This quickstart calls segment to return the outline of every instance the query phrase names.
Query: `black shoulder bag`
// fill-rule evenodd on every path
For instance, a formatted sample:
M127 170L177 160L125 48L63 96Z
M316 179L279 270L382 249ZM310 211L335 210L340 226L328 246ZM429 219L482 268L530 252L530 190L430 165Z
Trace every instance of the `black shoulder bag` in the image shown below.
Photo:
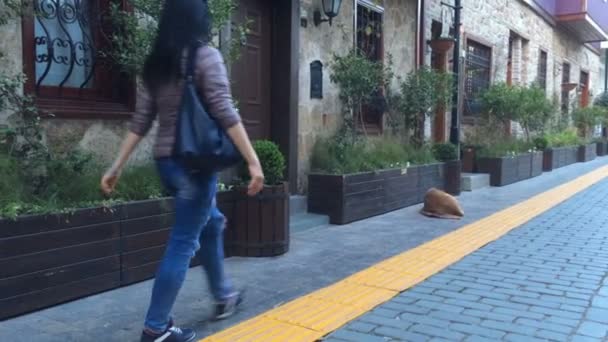
M196 170L211 172L217 172L234 166L241 161L242 157L224 130L208 112L205 105L199 95L194 79L194 69L197 49L201 45L195 45L190 49L187 63L184 87L177 120L176 135L174 153L177 158L183 162L186 167Z

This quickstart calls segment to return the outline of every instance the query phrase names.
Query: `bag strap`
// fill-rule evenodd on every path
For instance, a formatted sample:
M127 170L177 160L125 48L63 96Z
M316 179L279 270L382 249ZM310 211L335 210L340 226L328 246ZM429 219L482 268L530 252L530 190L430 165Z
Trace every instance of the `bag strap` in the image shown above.
M194 72L196 61L196 57L198 49L203 45L203 43L199 41L197 41L190 46L188 53L186 68L186 79L192 79L194 76Z

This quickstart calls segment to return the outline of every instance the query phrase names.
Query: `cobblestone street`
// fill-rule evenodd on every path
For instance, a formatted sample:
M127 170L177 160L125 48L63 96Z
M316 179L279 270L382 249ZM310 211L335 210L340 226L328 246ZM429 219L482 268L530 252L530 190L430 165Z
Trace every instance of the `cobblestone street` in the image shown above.
M332 335L327 341L462 341L542 341L605 341L608 337L608 181L605 180L510 233L501 239L486 246L450 267L367 314Z

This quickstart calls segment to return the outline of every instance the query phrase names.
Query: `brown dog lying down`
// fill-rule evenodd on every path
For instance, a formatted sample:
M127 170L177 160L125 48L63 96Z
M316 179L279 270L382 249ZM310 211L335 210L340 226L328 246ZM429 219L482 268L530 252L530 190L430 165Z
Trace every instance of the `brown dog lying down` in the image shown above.
M424 206L420 213L426 216L447 219L459 219L465 215L457 200L452 196L442 191L432 187L425 195Z

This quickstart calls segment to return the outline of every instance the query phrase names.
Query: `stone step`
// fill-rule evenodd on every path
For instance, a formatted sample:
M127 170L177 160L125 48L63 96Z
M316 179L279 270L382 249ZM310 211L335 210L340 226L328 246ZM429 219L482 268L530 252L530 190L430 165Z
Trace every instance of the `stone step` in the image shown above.
M292 234L304 231L321 226L329 224L329 217L327 216L307 213L298 213L290 216L290 231Z
M290 196L290 215L305 213L307 212L307 197L305 196L297 195L294 195Z
M472 191L491 186L490 185L490 174L472 173L463 173L461 177L461 187L462 191Z

